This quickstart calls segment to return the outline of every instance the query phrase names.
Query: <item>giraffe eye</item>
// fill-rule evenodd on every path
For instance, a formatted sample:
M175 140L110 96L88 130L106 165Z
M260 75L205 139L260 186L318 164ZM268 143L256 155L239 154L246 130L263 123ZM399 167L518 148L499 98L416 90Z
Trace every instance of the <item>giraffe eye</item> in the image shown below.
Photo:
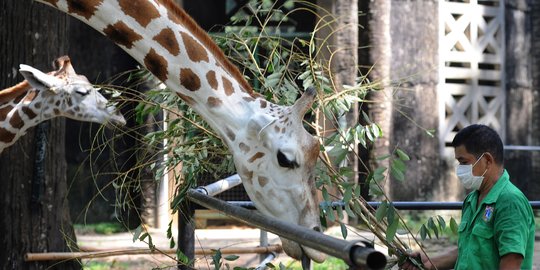
M294 160L290 160L284 153L279 150L278 151L277 155L278 163L281 167L287 168L294 169L299 167L299 164Z
M78 88L74 91L78 94L84 96L88 95L91 92L87 90L89 89L82 88Z

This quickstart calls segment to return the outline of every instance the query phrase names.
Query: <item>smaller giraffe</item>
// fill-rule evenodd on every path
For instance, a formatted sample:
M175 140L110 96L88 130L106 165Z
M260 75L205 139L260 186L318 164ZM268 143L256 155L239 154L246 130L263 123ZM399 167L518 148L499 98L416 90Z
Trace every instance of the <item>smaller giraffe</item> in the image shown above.
M21 64L19 70L26 80L16 85L0 91L0 153L6 148L15 143L29 128L54 117L63 116L76 120L93 122L101 124L123 126L126 122L115 106L108 106L107 101L88 80L85 76L76 74L67 55L55 60L58 70L46 74L30 66Z

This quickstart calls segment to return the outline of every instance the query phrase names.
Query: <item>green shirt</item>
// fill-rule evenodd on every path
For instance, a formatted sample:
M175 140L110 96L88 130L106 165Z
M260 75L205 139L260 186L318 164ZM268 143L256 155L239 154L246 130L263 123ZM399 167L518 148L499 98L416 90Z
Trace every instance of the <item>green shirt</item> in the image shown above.
M517 253L525 257L520 268L525 269L531 269L534 251L535 223L531 206L524 194L509 181L509 174L505 171L477 208L477 203L479 192L474 190L467 196L463 204L462 215L462 220L459 226L459 234L458 247L459 251L455 269L499 269L500 258L509 253Z

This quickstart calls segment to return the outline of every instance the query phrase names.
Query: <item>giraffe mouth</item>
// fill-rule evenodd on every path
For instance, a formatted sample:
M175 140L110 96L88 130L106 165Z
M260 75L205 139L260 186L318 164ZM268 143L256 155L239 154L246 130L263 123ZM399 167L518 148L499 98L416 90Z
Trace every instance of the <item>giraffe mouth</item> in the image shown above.
M311 259L312 260L318 263L321 263L325 261L327 256L325 253L316 250L308 247L302 246L299 244L290 240L283 238L281 238L283 250L285 251L285 253L295 259L300 260L304 266L304 264L309 265ZM320 227L316 226L312 229L322 233ZM309 269L308 267L303 269Z
M126 121L124 117L123 116L119 114L114 114L116 115L113 115L107 120L106 125L107 127L112 128L120 128L125 126L126 125Z

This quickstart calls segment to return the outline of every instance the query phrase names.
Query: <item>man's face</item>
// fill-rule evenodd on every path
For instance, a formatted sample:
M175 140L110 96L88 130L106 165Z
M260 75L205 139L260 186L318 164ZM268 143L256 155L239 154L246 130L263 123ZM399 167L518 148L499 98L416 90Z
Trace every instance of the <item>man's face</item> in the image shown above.
M455 158L459 163L461 165L472 165L476 163L477 164L473 166L473 175L477 176L481 175L485 172L487 163L486 165L485 158L482 157L477 163L477 157L467 151L464 145L460 145L454 149L455 153Z

